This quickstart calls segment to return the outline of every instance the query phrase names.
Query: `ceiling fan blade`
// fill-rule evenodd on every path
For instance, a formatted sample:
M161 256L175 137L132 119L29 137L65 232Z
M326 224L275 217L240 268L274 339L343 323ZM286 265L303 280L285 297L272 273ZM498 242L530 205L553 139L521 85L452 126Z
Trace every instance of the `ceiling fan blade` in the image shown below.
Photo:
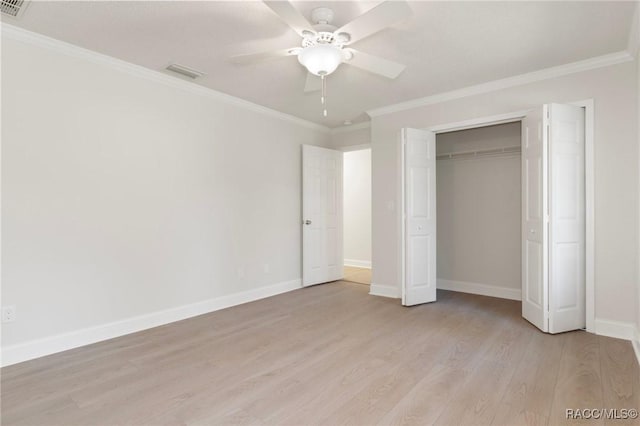
M307 75L304 90L305 93L317 91L321 90L321 79L317 76L314 75L310 73L307 73Z
M345 63L370 72L376 74L386 77L390 79L394 79L405 69L404 65L382 58L352 49L347 50L353 54L351 59L343 63Z
M273 11L288 25L303 38L305 36L304 32L307 31L315 35L315 31L309 22L289 1L264 1L265 5Z
M233 56L230 58L231 62L238 64L249 64L263 61L273 59L296 55L297 53L293 47L288 49L283 49L279 50L247 54Z
M403 1L385 1L361 15L337 30L333 34L346 33L350 34L350 40L347 44L351 44L367 37L388 27L409 17L412 12L407 2Z

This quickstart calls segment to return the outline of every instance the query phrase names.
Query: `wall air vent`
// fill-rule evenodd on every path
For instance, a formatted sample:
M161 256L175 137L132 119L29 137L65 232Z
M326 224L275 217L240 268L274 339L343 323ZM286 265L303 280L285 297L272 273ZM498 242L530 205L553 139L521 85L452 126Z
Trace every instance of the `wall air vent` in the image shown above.
M29 2L25 0L0 0L0 10L2 14L10 16L16 18L20 18L24 12Z
M171 64L165 68L167 70L176 73L194 80L207 74L204 73L185 66L177 64Z

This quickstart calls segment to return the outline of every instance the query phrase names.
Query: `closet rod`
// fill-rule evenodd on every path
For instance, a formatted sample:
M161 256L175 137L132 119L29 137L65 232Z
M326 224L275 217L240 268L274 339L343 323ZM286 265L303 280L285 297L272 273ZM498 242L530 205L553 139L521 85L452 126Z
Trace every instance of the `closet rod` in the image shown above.
M521 152L521 148L518 144L518 146L513 146L498 148L493 148L480 150L466 151L454 152L438 154L435 159L451 159L463 156L469 157L482 156L484 155L499 154L517 153Z

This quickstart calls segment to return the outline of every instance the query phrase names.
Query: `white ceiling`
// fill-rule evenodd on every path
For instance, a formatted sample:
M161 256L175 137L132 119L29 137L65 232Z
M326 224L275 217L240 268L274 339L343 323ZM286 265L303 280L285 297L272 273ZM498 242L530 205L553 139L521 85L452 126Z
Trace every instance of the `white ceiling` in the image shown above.
M323 118L318 92L303 93L306 72L293 56L251 65L235 65L228 58L237 54L299 46L300 38L260 1L210 2L203 1L139 2L104 1L99 2L32 2L20 20L3 17L3 21L58 39L156 70L163 70L169 63L176 62L206 72L206 76L195 83L305 119L332 127L340 126L344 120L367 121L366 110L618 51L626 48L634 7L634 2L411 2L412 18L352 45L357 49L405 64L408 68L395 80L389 80L343 64L328 80L329 117ZM328 6L335 10L334 25L341 26L379 3L364 1L297 1L293 4L308 18L313 7Z

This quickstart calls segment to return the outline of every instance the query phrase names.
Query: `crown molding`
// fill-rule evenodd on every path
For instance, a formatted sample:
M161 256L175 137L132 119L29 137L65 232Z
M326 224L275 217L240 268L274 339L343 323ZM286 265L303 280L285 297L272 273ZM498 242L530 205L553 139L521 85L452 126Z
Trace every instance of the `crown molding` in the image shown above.
M639 54L640 50L640 1L635 1L636 5L631 27L629 32L627 50L630 55L635 58Z
M370 121L365 121L367 122L358 123L353 125L343 126L338 127L331 129L331 134L333 135L337 134L346 133L363 129L368 129L371 125Z
M66 55L86 60L95 64L106 66L121 72L141 78L212 99L241 108L303 127L329 134L332 130L325 126L309 121L257 104L202 86L144 67L137 65L65 42L9 24L4 22L0 24L2 37L33 45Z
M527 84L590 70L632 61L634 58L627 50L580 61L506 78L463 88L395 104L366 111L369 116L376 117L407 110L476 95L492 92L498 90Z

